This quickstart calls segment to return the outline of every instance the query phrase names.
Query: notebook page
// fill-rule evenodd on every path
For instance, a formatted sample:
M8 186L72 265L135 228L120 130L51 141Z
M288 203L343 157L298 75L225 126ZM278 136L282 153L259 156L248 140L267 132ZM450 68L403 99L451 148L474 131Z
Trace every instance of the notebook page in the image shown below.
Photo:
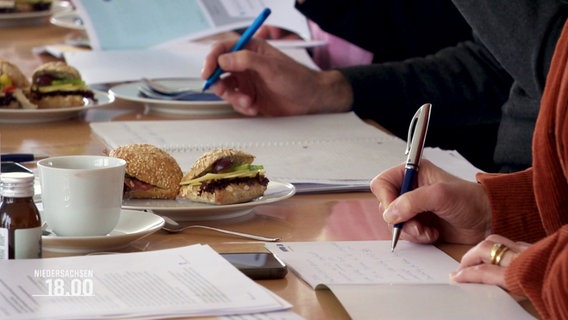
M383 170L401 163L404 159L405 142L381 131L365 123L353 113L340 113L290 117L168 121L140 121L97 123L91 123L92 131L111 149L122 145L136 143L147 143L155 145L172 154L185 173L202 153L215 148L236 148L250 153L256 156L255 163L264 165L266 173L270 179L294 183L351 184L360 186L369 184L370 180Z
M457 268L458 264L456 261L434 246L413 244L406 241L400 241L396 251L391 252L391 240L381 241L347 241L325 242L300 242L269 244L264 245L280 258L314 289L321 288L321 285L360 284L449 284L449 273Z

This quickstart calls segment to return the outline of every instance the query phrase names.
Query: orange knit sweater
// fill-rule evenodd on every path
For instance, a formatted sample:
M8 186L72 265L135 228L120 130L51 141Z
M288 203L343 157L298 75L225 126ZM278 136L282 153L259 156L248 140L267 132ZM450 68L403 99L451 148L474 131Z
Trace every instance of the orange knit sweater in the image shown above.
M568 23L566 23L557 44L549 71L533 138L533 167L525 171L509 175L489 174L478 174L478 179L488 192L492 206L493 222L493 232L513 239L536 243L516 258L506 271L506 283L509 290L513 293L527 296L544 319L568 319Z

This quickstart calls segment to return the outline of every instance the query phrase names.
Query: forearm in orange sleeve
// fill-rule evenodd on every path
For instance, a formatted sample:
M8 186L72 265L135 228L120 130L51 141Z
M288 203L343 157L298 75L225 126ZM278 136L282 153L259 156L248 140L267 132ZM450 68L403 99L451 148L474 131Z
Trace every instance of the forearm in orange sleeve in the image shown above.
M505 279L507 287L512 293L527 296L544 319L568 319L568 224L555 233L531 246L517 257L506 270Z
M477 179L484 187L488 195L491 206L492 214L492 233L499 234L516 241L534 242L539 240L546 236L539 214L534 196L532 180L533 172L531 168L523 171L509 174L493 174L481 173L477 175Z

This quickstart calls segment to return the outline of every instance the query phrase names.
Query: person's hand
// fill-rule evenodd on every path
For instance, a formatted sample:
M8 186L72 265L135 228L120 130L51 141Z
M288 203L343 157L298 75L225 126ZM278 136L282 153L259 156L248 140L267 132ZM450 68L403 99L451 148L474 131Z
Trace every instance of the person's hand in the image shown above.
M467 252L463 257L457 271L451 274L451 278L457 282L482 283L496 285L506 289L505 280L505 270L520 253L530 247L530 244L523 242L515 242L499 235L491 235Z
M271 40L296 40L303 39L297 34L282 28L276 26L268 25L264 25L259 28L259 30L255 33L254 37L262 39Z
M210 90L233 105L234 109L243 114L252 116L259 114L274 116L347 111L351 103L352 97L351 87L339 71L320 72L311 69L297 62L279 50L269 45L264 40L252 38L245 50L229 53L236 40L221 41L214 46L206 58L202 74L203 79L208 78L218 65L228 74L212 85Z
M489 201L483 187L479 184L467 181L454 176L436 166L428 160L422 160L417 176L417 188L399 196L404 174L404 165L400 165L383 172L373 179L371 183L371 190L380 202L380 209L386 222L392 224L404 222L401 238L414 242L423 243L432 243L440 239L449 243L476 244L490 233L491 213Z

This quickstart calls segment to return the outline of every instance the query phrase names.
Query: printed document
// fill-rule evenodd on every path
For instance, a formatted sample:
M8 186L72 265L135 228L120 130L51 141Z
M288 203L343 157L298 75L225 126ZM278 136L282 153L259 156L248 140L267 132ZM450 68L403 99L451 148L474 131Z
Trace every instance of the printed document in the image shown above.
M207 245L194 245L172 249L133 253L38 259L11 260L0 263L0 296L0 313L4 319L66 319L149 318L232 315L289 310L291 305L248 278Z
M294 0L135 0L119 0L115 1L101 0L76 0L74 3L86 29L90 42L91 47L95 50L116 50L141 49L168 45L178 42L192 40L224 32L247 27L265 7L271 8L272 13L265 23L281 27L295 32L303 38L309 41L310 35L306 18L294 8Z

